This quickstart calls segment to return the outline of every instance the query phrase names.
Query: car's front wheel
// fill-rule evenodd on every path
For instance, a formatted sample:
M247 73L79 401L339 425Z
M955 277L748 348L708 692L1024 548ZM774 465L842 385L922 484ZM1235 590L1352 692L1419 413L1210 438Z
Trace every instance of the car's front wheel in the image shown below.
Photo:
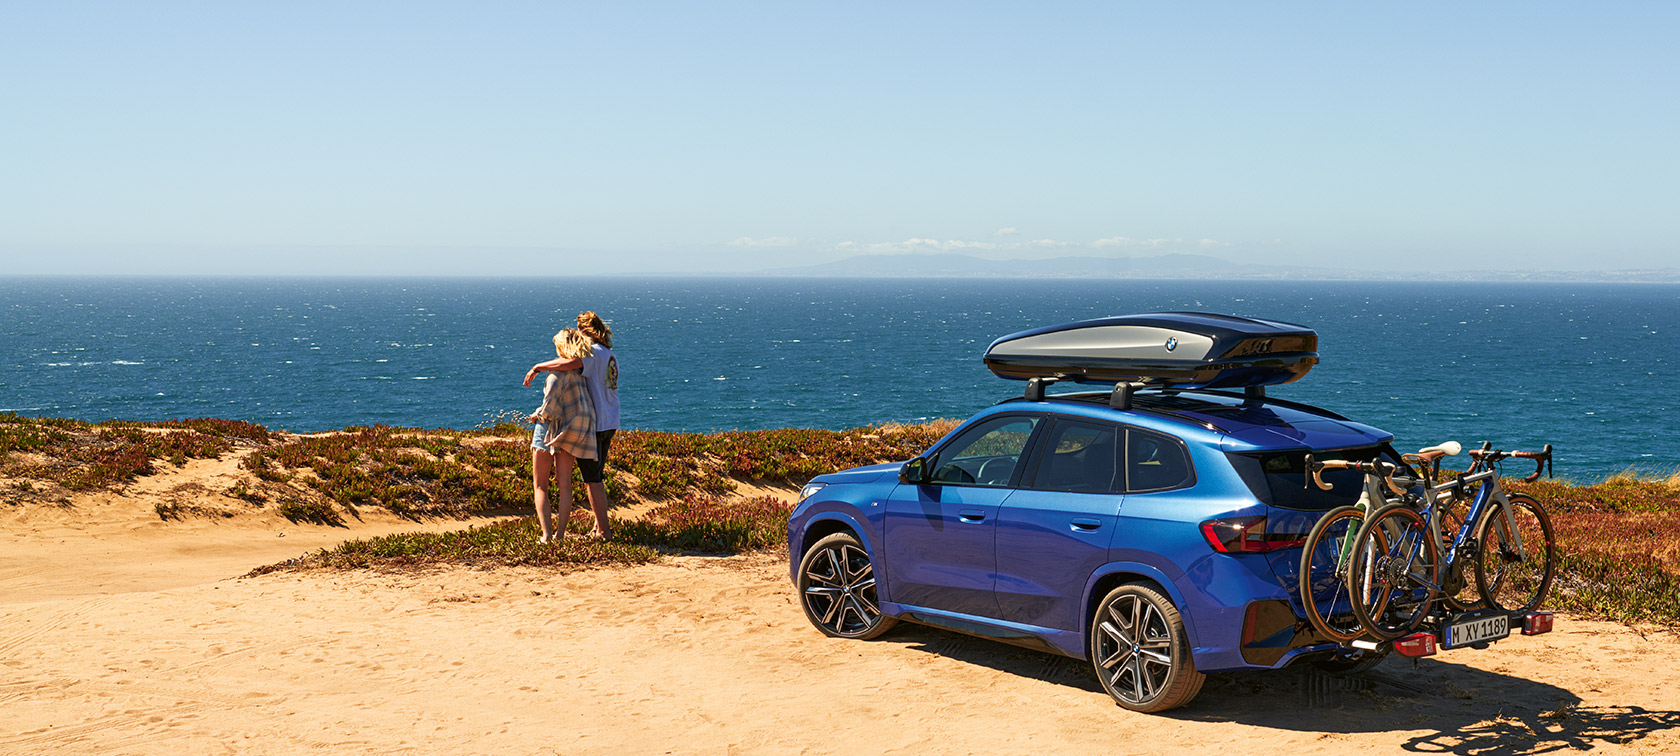
M1099 604L1091 625L1091 661L1101 684L1120 706L1139 712L1152 713L1179 707L1191 701L1199 692L1206 677L1195 669L1181 615L1169 598L1146 583L1131 583L1115 588Z
M880 636L896 624L896 619L882 614L877 596L875 571L868 554L855 536L850 533L842 532L823 537L807 551L801 562L798 575L798 587L806 617L819 629L830 636L857 639L870 639Z

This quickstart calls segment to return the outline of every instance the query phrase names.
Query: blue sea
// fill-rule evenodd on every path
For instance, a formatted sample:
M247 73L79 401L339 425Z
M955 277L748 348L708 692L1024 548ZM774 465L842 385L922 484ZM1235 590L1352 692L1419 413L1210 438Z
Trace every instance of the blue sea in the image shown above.
M649 278L580 279L225 279L0 278L0 410L89 420L224 417L302 433L366 424L466 428L537 406L539 392L519 385L526 366L554 355L549 339L581 309L597 310L612 324L622 372L620 394L626 428L705 431L793 426L833 428L962 416L1022 391L1022 383L994 378L980 360L984 348L998 336L1036 326L1107 315L1193 309L1309 324L1319 332L1321 362L1306 379L1270 390L1277 397L1313 403L1396 433L1402 450L1454 439L1469 444L1490 440L1503 448L1557 446L1559 475L1586 482L1625 469L1671 472L1680 461L1680 287L1666 285L1065 280L936 280Z

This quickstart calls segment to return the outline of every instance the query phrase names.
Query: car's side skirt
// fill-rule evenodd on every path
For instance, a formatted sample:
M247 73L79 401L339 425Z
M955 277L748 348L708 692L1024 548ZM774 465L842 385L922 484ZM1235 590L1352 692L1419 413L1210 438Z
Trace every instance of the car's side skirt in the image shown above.
M1086 659L1083 634L916 606L881 602L882 613L904 620L941 628L1032 649L1080 659Z

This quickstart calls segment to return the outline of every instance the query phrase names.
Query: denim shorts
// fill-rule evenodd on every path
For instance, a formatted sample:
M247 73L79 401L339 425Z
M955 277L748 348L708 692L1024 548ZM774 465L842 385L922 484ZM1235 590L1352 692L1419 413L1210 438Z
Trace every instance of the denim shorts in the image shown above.
M533 435L530 445L533 450L548 451L553 451L544 443L545 435L545 425L541 423L533 424Z

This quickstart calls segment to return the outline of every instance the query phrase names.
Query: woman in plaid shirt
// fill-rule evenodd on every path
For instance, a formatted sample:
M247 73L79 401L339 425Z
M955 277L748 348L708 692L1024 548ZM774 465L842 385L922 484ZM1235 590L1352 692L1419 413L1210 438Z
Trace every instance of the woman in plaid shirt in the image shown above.
M547 544L563 537L573 501L572 488L572 470L578 458L594 459L598 456L593 405L581 370L582 358L592 354L591 340L575 329L565 329L556 334L553 340L557 355L562 361L545 379L542 406L529 418L533 425L532 448L534 499L542 534L540 541ZM558 490L557 510L551 518L549 488L551 477Z

